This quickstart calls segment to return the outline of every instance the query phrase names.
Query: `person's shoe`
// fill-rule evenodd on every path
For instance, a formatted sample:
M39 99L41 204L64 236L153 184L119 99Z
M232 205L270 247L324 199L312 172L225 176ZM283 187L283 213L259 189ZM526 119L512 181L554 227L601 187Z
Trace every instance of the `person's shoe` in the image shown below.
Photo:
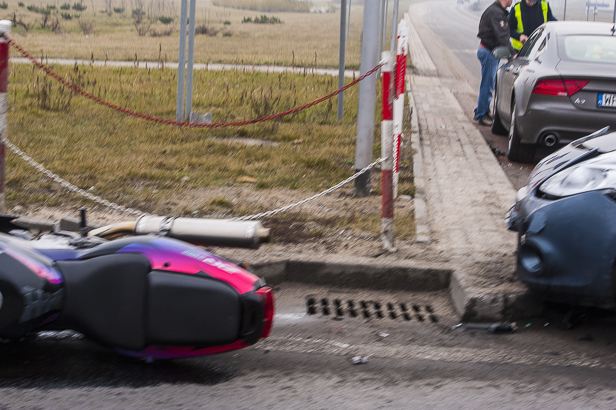
M473 120L476 123L483 126L491 126L492 124L492 120L490 114L487 114L485 117L480 120L478 119L476 115L474 115Z

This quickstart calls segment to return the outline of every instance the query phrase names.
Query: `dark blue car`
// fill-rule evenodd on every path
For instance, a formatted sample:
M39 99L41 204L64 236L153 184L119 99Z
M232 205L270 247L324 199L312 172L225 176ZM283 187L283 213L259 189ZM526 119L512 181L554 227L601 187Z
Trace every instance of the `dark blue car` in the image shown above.
M514 204L507 216L509 229L518 232L517 273L522 281L548 301L612 309L616 307L616 134L605 128L595 133L577 140L542 160L534 169L526 186L519 190Z

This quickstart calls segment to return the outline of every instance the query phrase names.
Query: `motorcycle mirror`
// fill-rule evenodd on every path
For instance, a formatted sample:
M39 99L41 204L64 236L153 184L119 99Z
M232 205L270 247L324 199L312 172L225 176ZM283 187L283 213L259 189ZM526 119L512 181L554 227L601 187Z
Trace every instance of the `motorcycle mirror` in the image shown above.
M500 59L507 58L508 59L512 57L512 54L510 48L506 46L501 46L494 48L492 51L492 55L496 58L500 60Z

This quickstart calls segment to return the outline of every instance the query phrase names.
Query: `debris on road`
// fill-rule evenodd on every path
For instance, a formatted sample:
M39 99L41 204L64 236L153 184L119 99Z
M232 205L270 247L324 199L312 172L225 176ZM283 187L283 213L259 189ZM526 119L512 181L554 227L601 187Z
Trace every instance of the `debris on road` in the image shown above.
M351 358L351 362L354 364L364 364L368 362L368 356L355 356Z
M465 326L465 330L486 330L490 333L509 333L513 332L517 330L517 326L515 322L510 323L508 322L501 322L499 323L469 323Z

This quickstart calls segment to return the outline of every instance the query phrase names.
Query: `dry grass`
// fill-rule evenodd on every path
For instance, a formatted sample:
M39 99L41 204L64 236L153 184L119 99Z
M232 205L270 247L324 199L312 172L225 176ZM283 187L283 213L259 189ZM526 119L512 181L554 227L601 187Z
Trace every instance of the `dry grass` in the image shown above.
M345 99L349 111L342 122L337 122L335 109L327 102L278 121L239 127L208 129L187 129L161 125L130 117L80 97L73 97L68 109L52 109L63 104L52 104L45 110L40 103L42 75L30 65L11 65L9 131L10 139L30 155L50 169L86 189L92 187L94 192L103 192L112 199L154 211L152 199L167 196L188 178L187 187L233 184L241 176L255 178L257 188L283 187L293 189L321 190L349 176L353 170L356 115L353 108L357 102L357 87L346 92ZM271 109L278 111L313 100L336 88L331 77L276 74L197 71L195 75L196 90L192 105L196 112L212 112L215 122L246 120L256 116L248 103L252 94L266 93L279 101ZM54 67L65 77L82 84L84 88L105 99L127 108L165 118L175 118L175 71L145 70L80 66L77 71L71 67ZM22 161L10 156L6 181L11 188L8 200L22 202L39 201L53 190L51 182L44 182ZM279 142L279 146L250 146L228 142L237 137L255 138ZM50 100L66 98L67 92L61 93L61 85L55 84L47 92Z
M258 12L219 7L206 0L197 3L196 24L210 26L220 32L215 36L197 36L195 43L195 63L220 62L236 62L248 64L266 64L308 66L338 66L339 28L339 13L281 13L275 14L284 24L241 24L245 17L256 17ZM134 61L136 55L140 61L158 61L159 57L168 61L177 61L179 38L179 2L171 2L176 18L170 26L158 22L152 23L151 30L161 32L171 27L175 28L172 35L166 37L138 36L128 9L124 15L114 14L110 17L103 12L103 2L92 2L99 7L88 6L79 19L61 20L59 34L40 29L41 15L17 6L17 1L10 0L8 9L2 11L3 18L12 19L16 11L17 18L34 26L28 32L19 26L13 28L12 37L22 46L35 54L56 58L63 58ZM346 59L347 68L359 67L363 7L353 7ZM87 19L93 26L94 34L85 36L79 26L80 19ZM224 36L223 30L231 35ZM224 25L225 20L232 24Z
M224 7L247 10L269 12L309 12L314 3L308 1L288 0L214 0L213 4L217 6Z

